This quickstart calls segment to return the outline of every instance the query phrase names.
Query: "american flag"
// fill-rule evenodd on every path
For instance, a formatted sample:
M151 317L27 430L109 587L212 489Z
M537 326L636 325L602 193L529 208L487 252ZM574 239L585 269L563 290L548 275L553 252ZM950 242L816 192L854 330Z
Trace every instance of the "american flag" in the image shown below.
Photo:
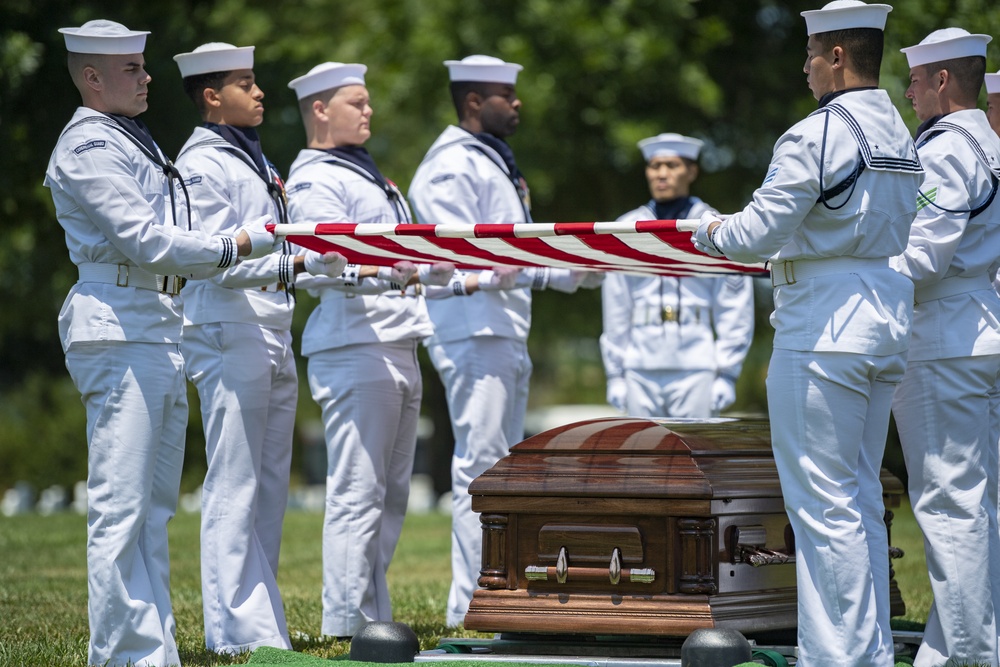
M742 274L766 274L765 264L740 264L724 258L710 257L694 249L689 237L698 220L647 220L632 222L586 222L450 225L329 223L280 225L274 231L294 243L319 252L340 251L351 263L387 266L404 259L416 263L451 262L461 269L485 269L500 265L523 267L541 266L675 276Z

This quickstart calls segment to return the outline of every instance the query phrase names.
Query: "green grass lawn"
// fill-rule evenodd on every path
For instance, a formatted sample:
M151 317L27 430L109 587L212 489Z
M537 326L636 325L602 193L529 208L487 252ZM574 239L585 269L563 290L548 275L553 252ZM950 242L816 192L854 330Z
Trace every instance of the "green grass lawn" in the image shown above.
M84 665L86 661L88 635L85 549L86 517L70 514L47 516L26 516L0 519L0 666ZM444 613L450 578L450 519L444 515L409 515L389 576L396 619L414 628L424 649L435 647L442 636L486 636L445 628ZM333 657L348 652L349 643L312 639L320 635L321 543L322 516L317 512L291 512L286 516L279 580L295 649L320 657ZM199 515L181 514L171 523L172 591L181 659L184 665L225 665L246 663L248 656L220 657L205 650L202 623L199 557ZM906 551L904 559L895 561L896 576L907 604L907 620L924 621L929 607L930 597L920 535L907 504L897 510L892 533L892 544Z

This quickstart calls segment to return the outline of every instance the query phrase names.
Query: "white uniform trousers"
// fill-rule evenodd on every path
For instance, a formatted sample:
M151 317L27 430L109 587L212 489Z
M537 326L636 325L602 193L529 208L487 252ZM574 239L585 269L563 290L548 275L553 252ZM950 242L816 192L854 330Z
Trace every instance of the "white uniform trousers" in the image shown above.
M169 593L169 563L167 525L176 511L182 467L188 407L182 357L176 344L105 341L73 344L66 354L66 365L86 407L88 443L88 536L87 549L90 637L88 664L109 665L175 665L180 663L175 640L175 625Z
M878 356L856 353L774 350L769 367L767 386L773 448L786 509L794 533L798 598L799 667L892 667L894 659L889 610L889 559L880 476L893 392L905 369L905 354Z
M712 409L712 386L717 373L711 370L660 370L626 369L624 376L627 388L626 403L626 411L629 416L660 418L706 418L718 416Z
M287 500L298 386L290 333L253 324L222 322L185 327L182 347L188 376L198 389L205 435L208 468L203 487L201 526L201 570L206 647L219 653L235 653L265 646L290 649L282 599L276 583L283 521Z
M455 442L452 464L452 584L449 594L446 618L447 626L462 626L474 592L482 565L482 528L478 514L471 509L470 483L508 453L509 448L524 439L524 423L532 365L525 342L517 339L489 336L479 336L430 346L430 357L444 384Z
M993 509L998 522L998 528L996 532L997 544L1000 545L1000 386L996 386L989 392L990 408L990 441L992 445L988 450L991 458L987 465L987 472L989 481L987 491L989 504ZM1000 608L1000 576L992 576L993 589L995 614ZM1000 563L1000 546L998 546L998 553L991 553L992 563ZM1000 653L1000 623L997 623L998 647L998 653Z
M351 345L312 354L307 363L312 396L322 409L328 457L326 503L323 533L323 605L322 634L330 636L351 636L367 621L393 621L386 574L399 539L406 511L414 458L422 388L415 338L400 341Z
M926 560L934 598L923 638L914 665L928 667L954 662L984 665L999 665L995 608L1000 577L1000 534L997 529L995 484L997 479L996 437L991 428L991 395L996 391L1000 377L1000 354L910 362L892 403L907 468L910 502L924 537Z

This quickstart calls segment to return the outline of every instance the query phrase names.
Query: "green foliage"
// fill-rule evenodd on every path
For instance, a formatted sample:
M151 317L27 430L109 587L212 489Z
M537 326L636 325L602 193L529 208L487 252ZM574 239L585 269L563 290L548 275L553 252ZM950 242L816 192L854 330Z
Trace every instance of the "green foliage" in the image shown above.
M66 375L53 377L39 372L33 372L24 379L17 392L6 392L0 406L0 468L3 472L0 482L1 489L6 481L25 480L39 490L56 483L70 490L75 482L86 478L86 458L87 454L86 421L79 394Z
M168 154L175 154L199 119L184 94L172 56L210 40L255 45L256 75L266 94L266 118L261 130L268 156L285 171L305 139L295 100L286 83L322 61L365 62L375 113L369 149L385 172L405 189L425 151L445 125L454 122L443 61L479 52L524 64L517 88L523 102L522 125L511 141L531 186L536 221L610 220L648 198L636 140L663 131L680 131L707 140L695 193L724 212L742 208L761 178L778 134L815 107L802 74L805 38L800 11L824 4L813 0L716 2L689 0L478 0L295 0L276 4L270 0L186 0L110 5L97 0L69 2L8 0L0 35L0 208L5 234L0 249L0 392L19 412L4 411L1 425L31 424L35 430L29 439L21 426L17 438L42 450L85 451L68 445L68 425L82 422L82 407L68 399L46 404L46 395L64 398L62 389L39 386L66 381L55 321L62 300L76 277L42 179L50 150L79 101L66 72L63 41L56 29L104 16L151 32L145 55L152 80L149 111L142 117ZM600 303L597 291L572 295L538 294L531 344L536 366L532 403L603 401L603 372L595 352L600 326ZM916 43L932 29L954 25L1000 35L1000 10L989 0L928 0L920 3L897 3L889 17L882 81L912 127L917 123L904 97L908 67L898 48ZM761 412L770 330L761 306L755 349L740 384L739 410ZM50 466L60 479L79 473L79 462L55 458ZM37 470L33 463L0 466L0 489L14 481L18 465ZM299 398L301 419L312 419L316 413L304 384ZM440 416L439 393L430 385L424 410ZM0 435L0 457L9 462L13 436ZM188 462L194 467L201 444L193 427ZM300 334L308 304L299 307L293 334ZM19 395L43 400L10 400ZM992 54L989 70L1000 64Z

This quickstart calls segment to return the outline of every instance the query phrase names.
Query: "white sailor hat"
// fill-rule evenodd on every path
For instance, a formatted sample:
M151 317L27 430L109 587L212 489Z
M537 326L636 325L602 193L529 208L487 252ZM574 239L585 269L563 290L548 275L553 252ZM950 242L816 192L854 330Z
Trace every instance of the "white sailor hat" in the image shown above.
M519 70L520 72L523 68L520 64L508 63L496 57L481 55L470 55L459 61L453 60L448 60L443 63L448 68L450 81L488 82L515 85Z
M73 53L111 55L134 54L143 52L148 31L134 31L119 23L102 19L89 21L79 27L61 28L57 31L63 34L67 50Z
M811 10L800 12L805 19L808 35L848 29L869 28L884 30L888 13L892 10L892 6L885 4L867 4L858 0L833 0L818 10Z
M253 69L254 51L255 46L239 47L226 43L205 43L191 52L176 55L172 58L177 62L182 78L203 74L249 69Z
M342 86L352 84L365 85L364 73L368 70L366 65L353 63L347 64L336 62L327 62L314 67L306 74L291 81L287 86L295 91L299 100L314 94Z
M983 34L972 34L961 28L946 28L933 31L917 45L900 49L906 55L910 69L918 66L957 58L979 56L986 58L987 45L993 37Z
M691 160L697 160L704 141L674 133L665 133L644 139L637 143L647 163L655 157L668 156L678 156Z
M989 73L985 74L985 83L987 94L991 94L1000 93L1000 70L996 73Z

